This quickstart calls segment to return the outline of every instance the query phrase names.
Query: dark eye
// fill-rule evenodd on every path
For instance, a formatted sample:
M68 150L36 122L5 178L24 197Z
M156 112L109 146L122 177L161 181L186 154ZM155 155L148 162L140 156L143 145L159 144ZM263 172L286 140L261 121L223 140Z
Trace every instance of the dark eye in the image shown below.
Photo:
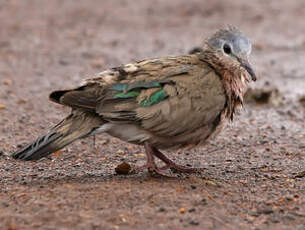
M224 44L223 49L226 54L231 54L231 48L228 44Z

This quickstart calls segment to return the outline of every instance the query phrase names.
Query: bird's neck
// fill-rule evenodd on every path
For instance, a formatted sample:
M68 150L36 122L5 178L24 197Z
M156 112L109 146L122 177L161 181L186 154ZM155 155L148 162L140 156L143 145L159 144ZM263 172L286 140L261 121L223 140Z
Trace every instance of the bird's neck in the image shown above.
M225 62L219 58L215 56L208 53L202 53L200 59L208 63L216 72L220 78L223 84L226 94L227 100L225 112L226 113L226 117L232 120L235 113L237 109L243 106L243 97L246 91L247 91L247 87L249 80L248 76L245 70L240 67L240 66L233 64Z
M246 77L244 72L238 69L235 70L235 72L233 68L233 72L232 70L220 70L218 71L222 71L221 76L223 85L226 92L227 100L227 104L226 115L229 119L233 120L233 117L237 109L243 106L243 97L245 93L247 90L247 80L245 80L245 76Z

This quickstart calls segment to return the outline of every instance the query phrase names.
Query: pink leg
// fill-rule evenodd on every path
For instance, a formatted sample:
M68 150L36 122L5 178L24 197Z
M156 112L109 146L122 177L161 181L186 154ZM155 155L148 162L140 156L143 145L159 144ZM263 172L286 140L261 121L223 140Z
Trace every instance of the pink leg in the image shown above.
M198 172L199 170L200 169L187 167L180 165L179 165L175 163L171 160L168 158L161 152L156 148L148 144L149 146L149 148L151 148L154 155L166 164L162 169L168 169L168 168L177 170L178 171L187 173Z
M154 159L154 155L152 154L150 153L152 152L146 151L147 160L146 164L145 164L142 166L138 167L134 170L136 174L137 173L138 173L146 169L149 169L147 170L155 168L156 166Z
M139 167L134 169L133 171L134 173L138 173L146 169L150 172L148 173L160 175L168 177L173 177L163 172L168 169L173 169L181 172L190 173L198 172L200 170L196 168L191 168L179 165L173 162L173 161L168 158L161 152L156 148L147 142L145 142L144 145L146 152L145 150L147 157L147 161L145 165ZM153 157L156 157L165 163L166 165L160 168L158 168L155 162L155 158Z
M171 160L169 159L162 153L156 148L147 142L145 142L144 145L146 151L145 151L147 156L147 160L146 164L133 170L136 174L146 169L152 174L163 175L161 176L173 177L163 172L166 170L169 169L174 169L178 171L187 173L191 173L199 171L199 169L195 168L191 168L179 165L175 163ZM165 163L166 165L160 168L157 167L154 157L156 157Z
M145 142L145 150L147 158L147 163L142 166L138 167L133 170L134 173L138 173L146 169L147 169L149 173L153 175L154 174L163 176L170 177L170 175L168 175L162 172L162 169L159 169L156 164L155 162L154 155L151 149L147 148L147 144Z

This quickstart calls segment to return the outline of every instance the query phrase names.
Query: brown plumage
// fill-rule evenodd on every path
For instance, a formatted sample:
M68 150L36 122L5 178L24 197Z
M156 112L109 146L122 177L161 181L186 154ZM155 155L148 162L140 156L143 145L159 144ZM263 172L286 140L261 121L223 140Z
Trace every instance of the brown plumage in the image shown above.
M243 98L248 81L257 79L248 61L251 50L251 45L248 39L235 28L229 28L218 31L205 41L201 51L190 55L172 56L146 60L110 69L87 81L76 89L51 92L50 99L55 102L72 108L72 113L65 119L57 125L46 135L13 154L13 158L25 160L37 160L63 147L77 139L101 132L105 132L130 143L144 145L148 157L147 164L136 171L146 168L150 171L162 174L161 170L155 165L154 156L166 163L166 168L173 168L183 171L192 171L193 169L177 165L161 153L158 149L175 148L204 144L208 138L216 135L221 129L226 120L232 120L237 107L243 106Z

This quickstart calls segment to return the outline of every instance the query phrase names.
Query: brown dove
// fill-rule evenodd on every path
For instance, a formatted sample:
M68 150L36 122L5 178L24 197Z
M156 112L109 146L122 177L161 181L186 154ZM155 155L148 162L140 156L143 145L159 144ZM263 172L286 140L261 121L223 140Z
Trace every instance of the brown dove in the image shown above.
M207 140L219 133L226 121L232 120L237 108L243 106L243 96L247 89L247 85L251 80L256 81L256 76L249 62L249 56L251 52L251 42L236 28L221 29L207 39L200 51L190 55L170 56L146 60L109 69L86 81L80 86L74 89L55 91L50 94L50 101L72 108L71 114L55 126L45 135L40 137L35 141L14 153L12 157L16 159L27 160L37 160L50 154L64 147L77 139L100 133L106 133L127 142L144 146L147 157L147 163L143 166L135 169L136 173L146 169L150 172L161 174L168 168L184 172L191 172L196 169L176 164L159 151L159 149L174 149L205 144ZM156 165L154 158L158 158L166 164L161 168Z

